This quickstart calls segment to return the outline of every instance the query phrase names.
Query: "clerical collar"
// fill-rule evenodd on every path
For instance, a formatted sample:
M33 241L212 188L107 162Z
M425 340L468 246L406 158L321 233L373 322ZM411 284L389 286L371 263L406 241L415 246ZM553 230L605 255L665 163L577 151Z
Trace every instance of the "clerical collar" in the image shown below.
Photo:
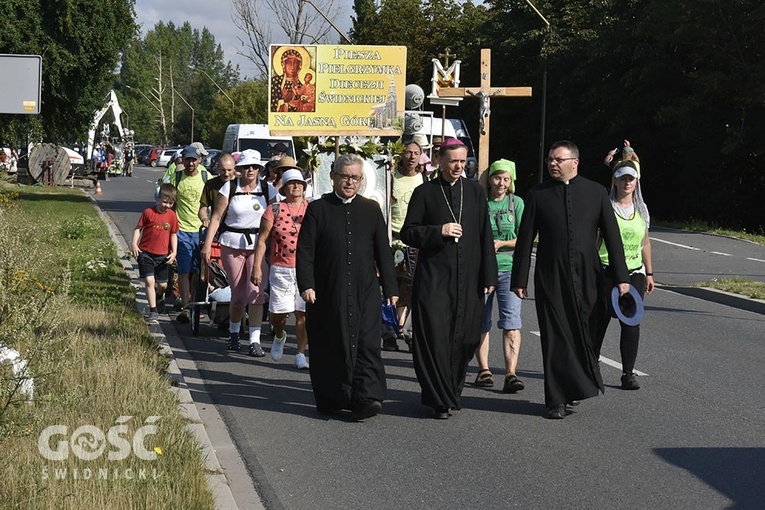
M442 175L439 175L439 177L443 183L444 183L450 186L450 187L453 186L459 182L461 178L459 178L453 182L450 183L450 182L445 179L444 179Z
M335 192L334 193L339 200L344 204L346 205L351 203L356 196L356 194L353 196L349 198L344 198L340 196Z

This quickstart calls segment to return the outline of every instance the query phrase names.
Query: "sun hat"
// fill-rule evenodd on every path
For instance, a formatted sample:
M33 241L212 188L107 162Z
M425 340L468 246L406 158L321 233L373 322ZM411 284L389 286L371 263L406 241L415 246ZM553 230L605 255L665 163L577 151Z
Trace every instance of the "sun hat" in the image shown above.
M190 145L181 150L181 157L184 159L190 158L194 159L198 159L200 156L199 150L195 145Z
M638 326L642 320L644 313L644 306L643 301L638 291L633 285L630 285L628 293L620 297L618 286L613 288L611 294L610 310L612 316L619 319L620 321L629 326Z
M182 158L182 149L179 149L173 154L172 159L173 160L180 158Z
M279 194L286 196L285 188L288 183L297 181L303 183L303 189L305 192L306 182L301 170L296 168L293 168L286 171L282 174L282 184L279 190Z
M241 152L235 166L238 167L245 167L253 165L260 167L261 169L264 168L264 164L261 159L261 155L259 151L252 149L247 149Z
M431 144L430 144L426 135L421 133L418 133L413 135L412 141L419 145L421 149L427 149L431 148Z
M199 150L200 155L204 155L205 156L209 155L208 151L205 149L204 145L200 142L193 142L191 145L195 147Z
M275 165L271 167L274 171L282 170L281 171L292 169L302 170L297 164L294 158L287 156L283 156L276 161Z

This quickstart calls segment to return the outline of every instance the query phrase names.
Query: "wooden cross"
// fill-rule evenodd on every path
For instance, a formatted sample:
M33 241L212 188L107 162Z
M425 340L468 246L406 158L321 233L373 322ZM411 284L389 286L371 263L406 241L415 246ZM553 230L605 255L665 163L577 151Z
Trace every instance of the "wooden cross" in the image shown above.
M477 97L480 101L479 111L480 115L480 127L478 165L479 175L489 168L489 153L490 101L492 97L531 97L532 93L531 87L492 87L490 78L491 74L491 49L481 49L481 86L477 88L458 87L454 88L443 88L439 90L439 97L458 97L462 98L469 96Z

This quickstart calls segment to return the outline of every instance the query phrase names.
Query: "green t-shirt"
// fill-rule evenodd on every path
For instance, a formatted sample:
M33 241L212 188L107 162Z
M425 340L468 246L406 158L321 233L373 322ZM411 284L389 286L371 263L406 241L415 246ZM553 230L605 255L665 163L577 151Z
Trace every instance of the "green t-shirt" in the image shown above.
M646 233L647 226L641 215L636 212L628 219L622 218L619 214L615 214L619 227L624 249L625 259L628 270L633 271L641 268L643 264L642 253L643 239ZM602 241L598 252L603 266L609 266L609 259L607 249Z
M194 176L189 176L184 173L177 187L176 207L175 208L179 223L180 230L184 232L198 232L202 224L198 216L200 205L200 199L202 195L205 183L202 176L202 172L198 171ZM174 177L171 183L174 183Z
M178 169L176 163L172 162L168 167L162 178L162 182L174 184L174 175ZM197 168L199 172L206 170L203 164L198 164Z
M517 238L524 207L524 203L522 199L516 195L513 195L514 203L514 213L510 206L510 195L506 195L503 199L499 201L489 199L488 204L489 218L494 240L508 241ZM499 272L512 272L512 267L514 250L509 248L502 248L496 253Z
M391 213L391 228L393 232L400 232L404 222L413 191L418 186L422 184L425 180L422 174L418 173L413 176L403 176L397 171L393 174L392 190Z

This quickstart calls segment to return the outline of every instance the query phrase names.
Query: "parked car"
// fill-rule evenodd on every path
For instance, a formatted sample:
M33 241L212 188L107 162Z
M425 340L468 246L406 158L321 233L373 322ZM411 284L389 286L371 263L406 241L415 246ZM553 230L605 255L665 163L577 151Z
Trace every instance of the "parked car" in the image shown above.
M146 164L156 168L157 165L157 160L162 151L166 148L162 147L153 147L150 152L146 159Z
M175 147L177 148L164 149L159 156L157 160L157 166L164 167L168 167L173 160L173 156L177 151L181 149L180 147Z
M147 165L147 159L149 155L152 150L152 147L148 147L140 150L136 152L136 159L137 163L143 165Z
M217 175L217 170L216 168L219 155L223 152L219 150L207 148L208 155L203 157L202 163L205 168L213 174Z

